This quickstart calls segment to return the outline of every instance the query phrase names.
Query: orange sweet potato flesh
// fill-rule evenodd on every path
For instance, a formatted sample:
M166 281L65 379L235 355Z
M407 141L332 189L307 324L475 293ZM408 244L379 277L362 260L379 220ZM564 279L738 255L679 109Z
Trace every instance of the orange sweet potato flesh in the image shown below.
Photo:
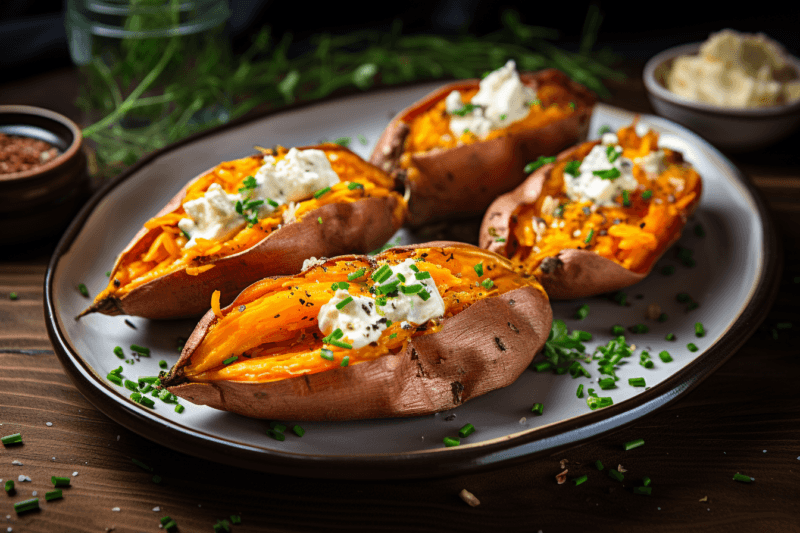
M425 244L393 248L377 256L345 256L331 259L294 276L264 279L242 292L231 305L223 309L221 320L210 310L200 321L164 382L171 392L192 402L252 417L291 420L341 420L417 416L454 408L467 400L512 383L522 373L547 340L553 315L546 294L534 278L514 272L509 262L497 255L463 243L434 242ZM364 267L367 274L358 281L350 281L349 293L365 294L372 283L370 275L380 266L420 257L419 270L430 272L445 301L445 317L408 330L395 323L385 330L378 341L355 351L324 344L316 321L319 305L333 296L332 281L347 281L347 275ZM332 349L333 362L320 357L322 346ZM475 282L491 278L495 284L488 290ZM482 261L484 275L480 278L473 267ZM237 354L238 360L225 366L224 361ZM350 365L341 366L346 355Z
M593 208L590 202L570 201L564 189L564 168L569 161L583 159L598 142L582 143L559 154L555 163L547 164L536 170L515 190L496 199L485 213L480 233L480 246L510 258L518 270L536 276L552 299L573 299L614 291L634 284L646 277L659 257L679 238L688 218L699 203L702 187L701 177L683 159L680 153L665 149L666 168L659 176L649 176L636 164L633 168L634 175L641 185L630 193L630 206L624 207L620 196L615 206L601 207L587 215L586 208ZM644 155L657 147L658 136L652 131L641 137L635 134L635 124L619 130L618 136L626 158ZM547 203L564 205L562 217L543 208ZM537 224L542 235L538 236L535 229ZM564 226L552 228L554 222Z
M464 80L450 84L432 93L399 113L385 129L372 154L370 161L390 173L406 180L411 190L409 225L419 226L436 221L482 215L493 199L517 186L525 179L524 166L541 155L551 156L585 138L596 97L593 93L554 68L520 75L522 82L536 91L543 105L533 106L528 118L491 133L483 141L468 135L445 144L437 136L419 143L424 149L409 152L408 147L416 120L432 118L440 129L446 120L429 114L443 113L445 97L455 89L470 97L477 91L479 80Z
M363 253L381 246L402 225L407 213L406 203L401 194L395 191L395 181L384 172L339 145L327 144L298 148L324 150L341 180L327 195L299 203L295 222L283 223L282 214L288 207L283 206L251 228L247 228L223 243L205 242L188 251L181 249L186 240L177 227L177 222L183 215L182 203L201 195L213 183L222 183L227 192L235 192L244 178L255 173L262 163L262 156L258 155L218 165L189 182L174 198L141 229L119 256L112 270L109 286L81 316L93 312L115 315L124 314L154 319L196 317L208 310L212 292L219 289L223 306L233 300L245 287L267 276L292 274L300 271L305 260L312 257L327 257L348 253ZM363 188L349 188L347 182L358 182Z

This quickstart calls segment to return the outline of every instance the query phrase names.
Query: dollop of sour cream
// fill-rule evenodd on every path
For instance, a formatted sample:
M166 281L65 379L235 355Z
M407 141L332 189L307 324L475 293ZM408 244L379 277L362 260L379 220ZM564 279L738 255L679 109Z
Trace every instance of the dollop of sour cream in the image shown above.
M610 206L615 204L614 200L625 190L632 191L637 188L638 182L632 172L633 162L621 155L623 148L617 144L618 140L615 134L605 134L600 144L596 145L583 160L577 170L577 176L566 172L564 174L567 195L574 201L590 201L598 206Z
M468 131L479 137L484 137L493 130L505 127L526 117L530 111L530 102L536 99L535 91L522 83L513 60L509 60L503 67L490 73L480 81L479 90L468 104L464 103L460 91L452 91L446 98L446 110L450 116L450 129L455 135L459 136Z
M226 194L219 184L212 184L202 197L186 202L183 206L188 217L180 220L177 226L191 237L184 248L190 248L196 245L198 238L215 241L226 240L244 227L247 219L236 211L236 203L246 201L264 201L258 208L258 218L264 217L281 205L308 199L317 191L334 185L340 181L338 174L334 171L324 151L312 149L302 150L291 148L279 162L274 156L264 156L264 165L259 168L254 177L256 185L249 193Z
M339 328L343 333L342 341L350 343L355 350L377 341L388 325L394 322L400 322L405 329L423 324L429 320L443 316L445 311L444 302L434 282L427 273L414 271L411 267L416 264L413 259L408 259L401 263L390 267L391 275L379 284L383 286L397 282L396 289L387 295L378 297L351 295L347 290L337 289L330 301L320 307L318 318L318 327L327 336ZM353 299L339 308L336 306L349 298ZM404 293L402 287L415 292L410 294ZM427 294L427 298L421 296L421 292Z

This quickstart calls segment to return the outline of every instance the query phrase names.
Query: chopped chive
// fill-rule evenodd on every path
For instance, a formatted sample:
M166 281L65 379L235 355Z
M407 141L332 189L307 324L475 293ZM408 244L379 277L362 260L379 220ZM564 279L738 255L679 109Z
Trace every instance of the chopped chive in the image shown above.
M599 380L598 383L599 387L603 390L608 390L616 388L616 383L614 377L604 378Z
M266 201L268 204L274 208L279 206L280 204L274 200L270 198L267 198Z
M669 353L665 350L659 353L659 356L662 361L662 362L667 363L673 361L673 359Z
M13 301L18 299L18 295L16 292L12 292L10 293L9 294L9 299Z
M331 339L328 343L328 344L345 349L352 349L352 345L338 340L336 339Z
M377 283L381 283L387 279L391 276L391 270L388 265L384 264L377 270L372 274L372 279Z
M318 217L317 221L318 221L319 224L323 224L323 222L322 217Z
M400 284L400 280L395 280L395 281L376 286L375 289L381 294L388 294L396 290Z
M486 290L490 290L494 285L494 283L492 279L488 278L482 281L481 284Z
M140 404L145 406L146 407L150 408L154 407L155 403L152 399L142 396L139 402Z
M587 236L584 241L585 244L590 244L595 232L594 229L590 229L590 230Z
M183 405L179 404L177 404L174 409L175 412L179 414L181 414L185 409L185 407Z
M630 450L644 445L644 438L643 440L642 438L631 441L625 443L624 446L625 451L629 451Z
M79 291L84 297L89 297L89 293L87 288L85 284L81 283L77 286Z
M167 369L168 367L168 363L164 360L160 360L159 363L159 367L163 369Z
M160 379L156 376L144 376L137 378L137 380L141 386L142 383L156 384L160 384Z
M643 486L639 487L635 487L633 488L633 492L634 494L645 495L651 495L652 491L652 487L646 486Z
M534 365L534 369L538 372L543 372L549 370L553 368L553 364L551 362L547 361L543 361L538 363Z
M624 481L624 475L620 472L618 470L610 469L607 472L610 477L620 482Z
M741 482L750 483L755 479L751 477L737 472L733 477L733 480Z
M628 294L623 291L615 291L617 292L613 293L612 298L618 305L623 306L627 306L628 304L627 299L627 295Z
M285 441L286 437L283 433L276 431L272 429L267 429L266 434L276 440L281 441Z
M576 108L576 104L573 102L569 102L569 106L573 111Z
M331 191L331 187L326 187L317 191L313 195L315 199L318 199L325 194Z
M628 383L629 381L629 385L636 387L645 387L646 385L645 378L641 377L636 377L638 378L629 378Z
M171 533L177 528L177 524L175 520L170 519L170 520L165 523L164 524L162 520L162 525L163 529L164 529Z
M500 243L506 242L506 239L501 237L495 239L495 242Z
M332 351L328 349L322 348L320 353L320 357L329 361L333 361L334 359L334 355Z
M576 177L580 174L579 169L581 162L576 160L574 160L567 163L564 168L564 172L573 176Z
M171 403L177 400L177 397L170 392L166 389L162 389L159 391L154 391L154 393L157 393L157 397L162 401L166 403Z
M116 374L109 373L106 377L108 380L115 384L119 386L123 386L123 380Z
M484 271L482 262L479 263L473 266L473 268L476 273L480 278L484 275Z
M587 398L587 404L591 410L595 410L599 408L604 408L613 405L613 399L610 397L601 397L593 396Z
M598 459L595 463L596 469L602 471L604 468L603 463L599 460Z
M646 487L649 487L651 483L651 479L650 478L645 476L645 477L642 478L643 485Z
M625 331L624 327L620 325L613 325L611 329L611 333L612 335L617 336L624 335Z
M400 286L400 291L404 294L415 294L423 290L423 285L419 284L414 284L416 285L404 286Z
M703 227L700 223L697 223L694 227L694 234L698 237L705 237L705 231Z
M45 493L45 499L46 501L50 501L63 498L62 490L60 489L55 489Z
M649 332L649 328L647 325L643 324L638 324L631 326L627 329L631 332L635 334L641 334Z
M33 498L31 499L25 500L14 504L14 508L17 514L39 509L39 498Z
M140 355L145 356L149 356L150 354L150 349L145 347L140 346L133 343L130 347L131 350L138 353Z
M605 170L596 170L592 171L592 174L604 180L613 180L621 176L621 171L616 168L612 168Z
M687 343L687 349L691 352L696 352L700 349L693 343L689 343L688 345Z
M689 304L686 308L686 310L687 312L698 308L699 307L699 303L693 301L689 303Z
M475 428L474 427L471 423L468 423L462 427L459 431L459 437L464 438L470 435L475 432Z
M135 392L130 395L130 399L135 402L137 403L141 400L142 396L140 393L136 392Z
M298 437L302 437L305 433L305 431L302 427L298 425L294 425L292 428L292 432L296 434Z
M339 310L343 309L346 305L353 301L353 300L352 296L348 296L348 297L337 303L335 307Z
M286 425L278 421L272 421L269 423L269 427L274 430L282 433L286 431L287 427Z
M145 394L149 392L153 389L153 385L149 383L143 382L145 383L140 383L139 386L138 392Z
M361 277L366 273L366 269L362 267L354 272L349 274L348 275L347 277L348 281L353 281Z
M415 278L418 280L422 280L431 278L431 276L429 272L425 271L423 272L419 272L415 273Z
M349 289L349 285L347 282L341 281L339 282L334 282L331 286L332 290L347 290Z
M576 486L580 485L587 481L588 477L587 475L583 475L579 477L573 480Z
M5 482L4 489L9 495L14 491L14 485L15 485L13 480L10 479Z
M238 515L231 515L230 518L232 524L240 524L241 522L241 517ZM295 427L300 427L298 426L297 426Z
M349 137L340 137L333 141L334 143L344 147L347 147L351 142L351 138Z
M651 198L653 193L652 190L648 189L649 190L645 190L641 195L641 198L646 200Z
M395 332L396 333L392 333L389 337L389 339L393 339L397 337L397 333Z
M364 187L361 183L355 182L350 182L347 187L348 187L349 190L353 190L357 188L364 189Z
M631 205L630 196L629 191L625 190L622 191L623 205L625 207L630 207Z
M579 384L576 394L577 398L583 398L583 392L584 386L583 384Z
M113 350L113 351L118 358L123 359L125 358L123 349L119 346L116 346Z
M583 320L588 317L590 309L589 305L587 304L582 304L577 310L574 317L575 318L579 320Z
M543 413L543 403L535 403L532 408L531 412L538 415L542 415Z
M457 438L448 437L444 437L443 442L446 447L451 447L460 445L460 440Z
M668 333L665 337L666 340L670 341L674 341L676 338L675 334L673 333Z
M430 297L430 293L426 292L428 291L423 290L418 293L418 295L423 301L427 301Z
M694 328L696 337L701 337L705 336L706 332L702 323L698 322L696 322Z
M123 384L125 388L133 392L137 392L139 387L137 382L132 381L127 379L125 379Z
M529 174L533 172L546 164L554 163L556 160L555 156L548 157L540 156L537 160L529 163L524 167L525 174Z
M668 315L664 312L663 312L658 316L657 321L662 323L667 321L668 319Z

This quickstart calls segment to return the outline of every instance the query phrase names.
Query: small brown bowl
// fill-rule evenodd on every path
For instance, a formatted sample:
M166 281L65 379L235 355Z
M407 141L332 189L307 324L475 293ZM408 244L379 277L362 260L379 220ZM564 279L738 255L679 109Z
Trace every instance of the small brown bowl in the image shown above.
M55 112L37 107L17 105L2 105L0 109L0 133L42 140L56 148L59 154L38 167L27 170L9 173L0 173L0 244L7 245L32 241L63 232L88 194L88 182L86 158L82 148L82 134L80 128L68 118Z

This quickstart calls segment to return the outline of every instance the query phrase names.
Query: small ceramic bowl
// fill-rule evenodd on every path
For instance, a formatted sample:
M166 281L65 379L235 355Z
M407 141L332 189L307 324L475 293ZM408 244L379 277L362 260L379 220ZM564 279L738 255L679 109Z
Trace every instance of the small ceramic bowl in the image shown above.
M787 104L756 108L725 108L703 103L695 102L678 96L666 88L666 78L675 58L684 55L696 55L700 48L700 43L693 43L668 49L651 58L645 65L643 79L651 103L657 113L689 128L719 148L732 152L745 152L765 147L787 136L800 126L800 100ZM800 60L790 55L789 60L800 74Z
M32 241L63 232L88 194L88 180L85 155L82 149L82 136L80 128L68 118L53 111L36 107L16 105L0 105L0 132L10 136L26 137L44 141L57 149L59 154L36 168L9 173L0 173L0 244L7 245Z

